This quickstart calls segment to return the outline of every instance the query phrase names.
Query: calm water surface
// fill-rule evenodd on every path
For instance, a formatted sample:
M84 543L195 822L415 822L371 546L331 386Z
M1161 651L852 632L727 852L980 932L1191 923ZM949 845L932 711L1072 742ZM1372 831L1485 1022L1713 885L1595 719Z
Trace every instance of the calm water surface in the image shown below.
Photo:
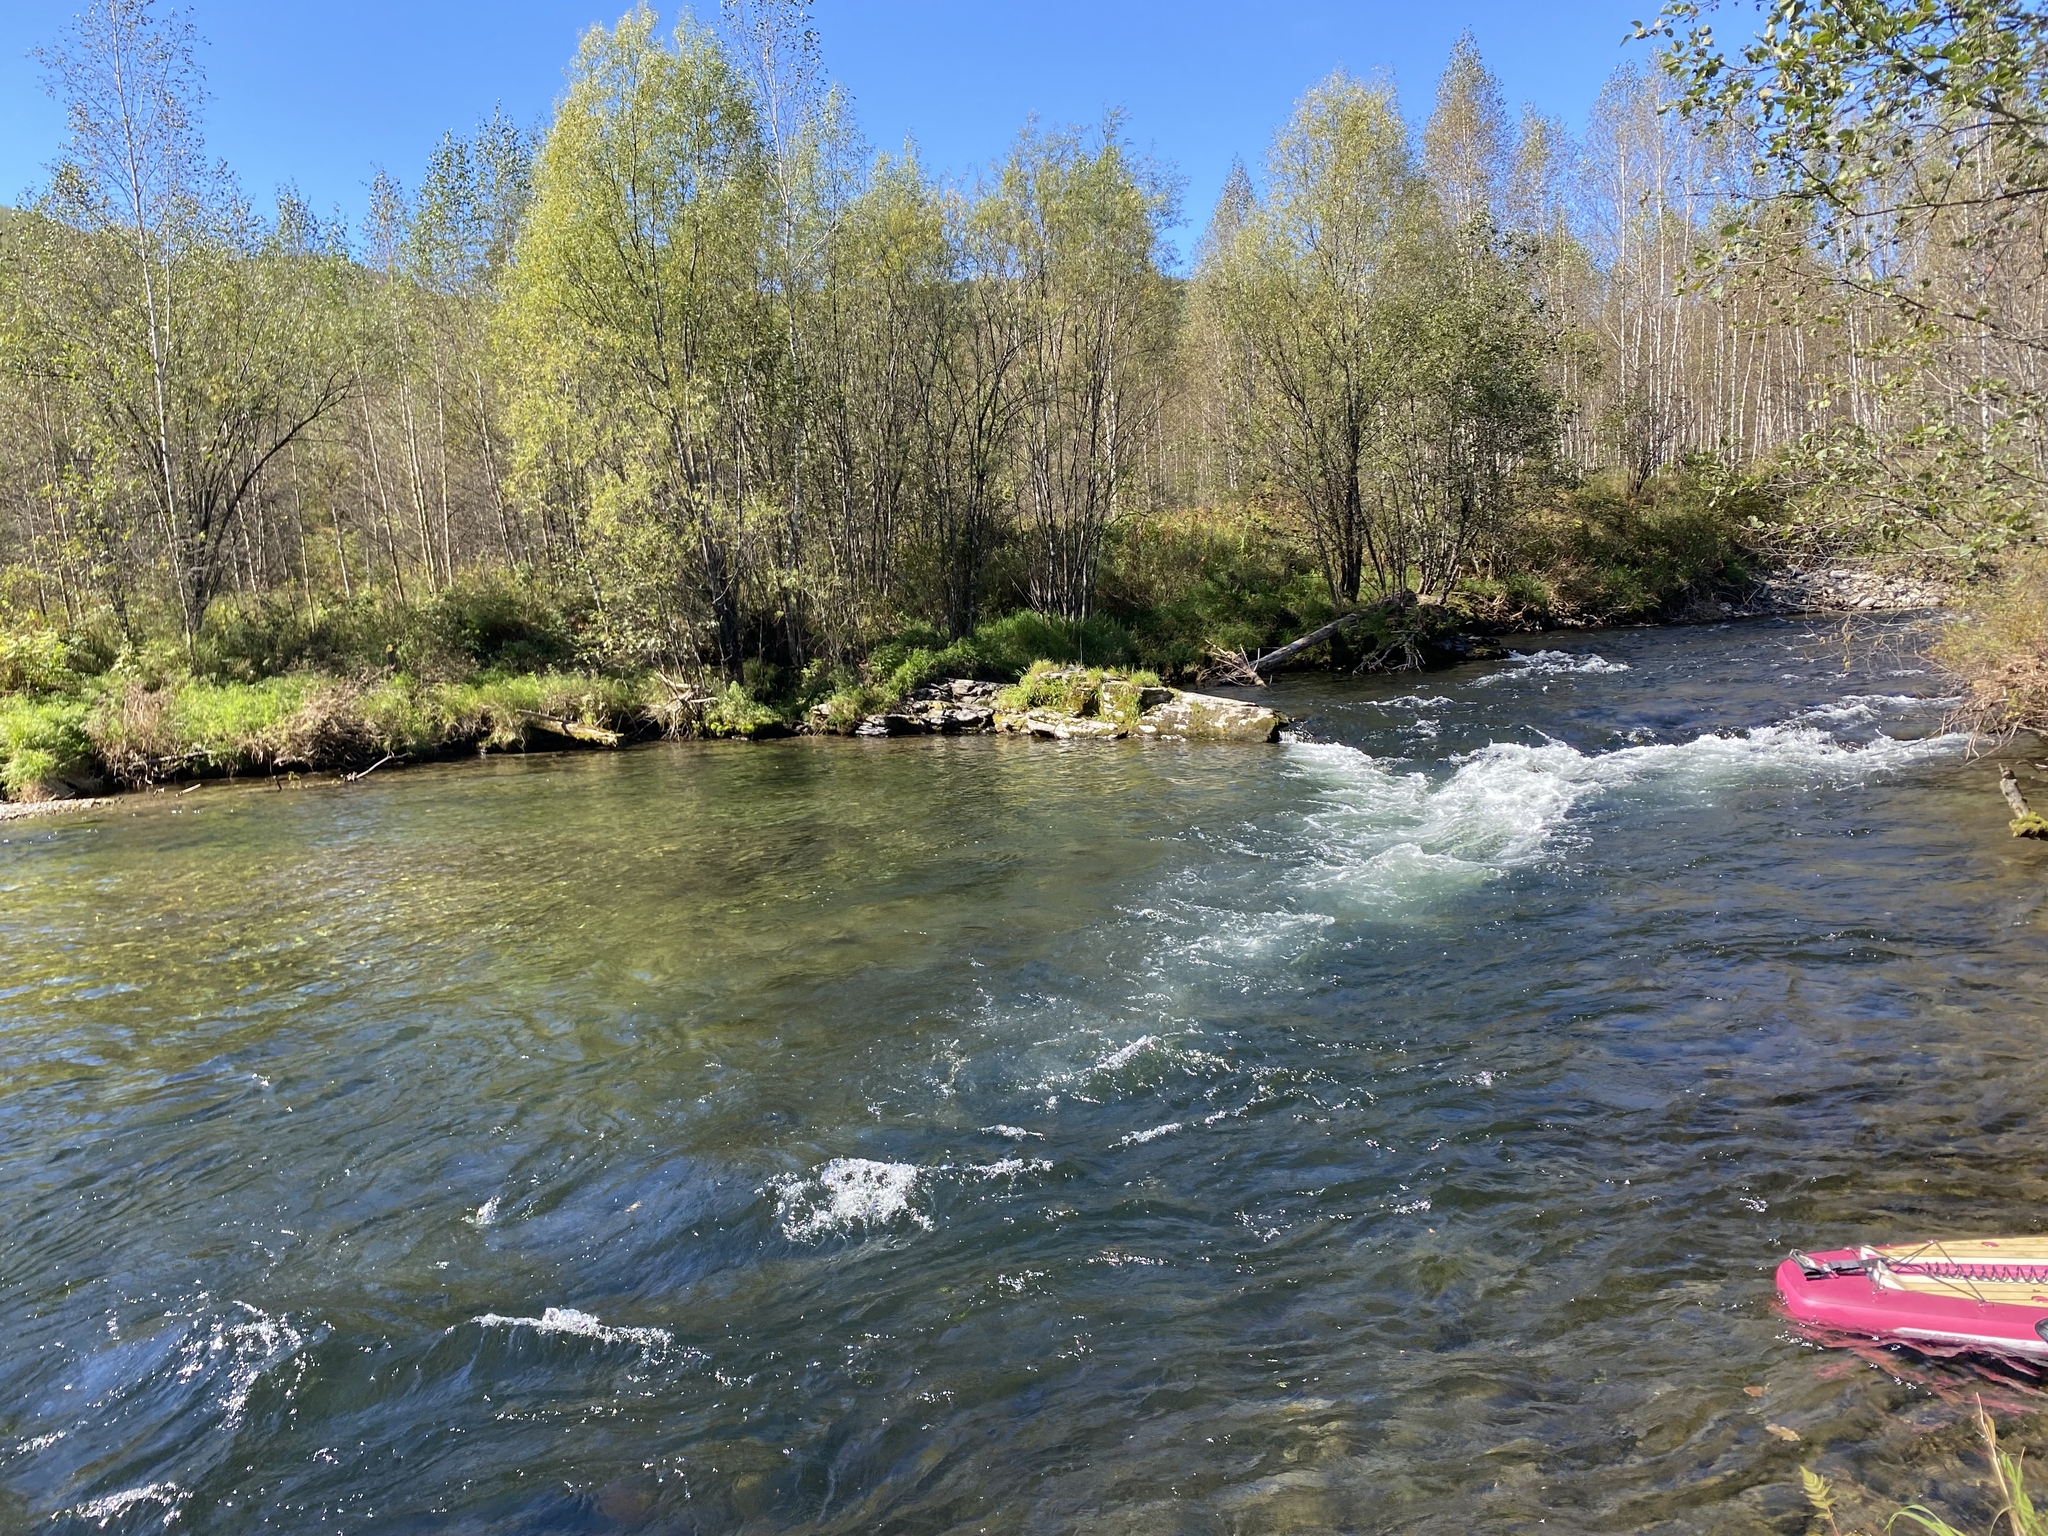
M956 740L677 747L414 770L343 789L212 789L6 831L0 843L0 1528L50 1531L729 1532L1799 1531L1798 1463L1895 1495L1939 1494L1960 1467L1963 1366L1822 1352L1792 1339L1770 1305L1769 1269L1789 1244L2043 1228L2045 851L2009 840L1989 769L1940 736L1942 680L1914 658L1911 627L1766 625L1579 635L1522 660L1418 677L1289 682L1278 693L1308 739L1249 749Z

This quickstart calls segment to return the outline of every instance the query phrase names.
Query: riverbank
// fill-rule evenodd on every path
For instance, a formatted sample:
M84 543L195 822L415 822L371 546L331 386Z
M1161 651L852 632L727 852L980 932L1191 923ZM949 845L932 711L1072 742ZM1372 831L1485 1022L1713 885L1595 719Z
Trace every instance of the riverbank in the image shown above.
M1111 670L1095 667L1065 725L1041 716L1040 734L1105 734L1100 705L1078 702L1106 676L1174 692L1156 673L1128 665L1130 634L1104 622L1064 625L1026 612L994 622L951 644L916 633L875 646L859 669L813 665L796 674L763 665L722 686L677 679L660 670L516 670L475 664L477 653L497 659L534 650L532 633L517 627L466 654L449 643L385 642L388 667L340 675L306 663L334 651L228 631L208 658L213 675L202 675L161 646L107 660L46 630L0 636L0 805L61 804L118 791L219 778L361 771L372 766L569 747L605 749L654 738L757 739L799 733L886 735L936 729L995 728L997 689L1024 688L1009 714L1020 718L1091 671L1075 664L1110 650ZM1540 612L1485 616L1469 594L1363 622L1294 658L1308 667L1450 666L1500 656L1513 638L1580 628ZM1922 577L1839 566L1774 576L1731 598L1704 598L1664 619L1680 624L1804 613L1861 614L1940 605L1950 591ZM1267 740L1266 724L1235 722L1225 731ZM979 689L973 701L933 691ZM276 675L220 676L284 666ZM1212 647L1220 676L1232 675Z
M334 680L305 679L264 690L178 688L110 693L94 701L33 701L10 712L0 702L0 730L11 726L20 740L22 716L42 721L42 730L0 764L28 793L0 803L0 816L10 819L108 803L105 789L162 790L166 784L263 775L275 779L325 773L351 782L387 766L540 749L618 749L632 741L682 737L759 739L798 734L865 736L1002 733L1047 740L1153 739L1249 744L1275 741L1286 719L1271 707L1160 685L1156 678L1038 663L1010 688L966 678L924 683L875 712L850 716L821 704L806 721L719 718L717 698L644 701L646 691L614 680L567 677L507 679L463 691L349 687Z

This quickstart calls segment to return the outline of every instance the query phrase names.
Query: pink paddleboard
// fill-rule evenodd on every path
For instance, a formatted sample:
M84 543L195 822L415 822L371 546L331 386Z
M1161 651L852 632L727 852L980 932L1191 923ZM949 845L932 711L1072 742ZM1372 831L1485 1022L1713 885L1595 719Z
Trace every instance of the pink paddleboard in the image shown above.
M1777 1268L1776 1285L1793 1318L1822 1328L1877 1339L1969 1349L2041 1359L2048 1358L2048 1237L2014 1237L1796 1253Z

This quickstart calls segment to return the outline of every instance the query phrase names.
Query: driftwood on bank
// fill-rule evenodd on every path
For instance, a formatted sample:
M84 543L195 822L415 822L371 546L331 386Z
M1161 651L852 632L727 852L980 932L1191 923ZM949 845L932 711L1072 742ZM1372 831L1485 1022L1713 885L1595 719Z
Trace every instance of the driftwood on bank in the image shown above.
M2048 819L2032 811L2009 765L2002 765L1999 788L2014 817L2010 825L2013 836L2048 840Z
M1416 594L1404 588L1345 614L1274 650L1255 658L1249 658L1242 652L1218 653L1212 658L1217 679L1254 687L1264 684L1269 673L1284 665L1298 655L1356 623L1376 615L1406 612L1417 604Z
M615 749L622 745L624 739L621 733L578 721L566 720L529 711L521 711L522 718L530 724L544 731L570 739L608 749Z

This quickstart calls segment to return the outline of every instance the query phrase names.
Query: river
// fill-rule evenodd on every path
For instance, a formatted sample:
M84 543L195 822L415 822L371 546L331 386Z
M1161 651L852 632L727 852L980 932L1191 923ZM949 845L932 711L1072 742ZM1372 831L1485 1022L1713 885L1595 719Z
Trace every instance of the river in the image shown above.
M1274 692L1306 738L1265 749L962 739L669 746L389 771L351 788L213 787L0 830L0 1213L0 1530L233 1532L898 1532L1801 1531L1798 1464L1910 1499L1957 1475L1969 1366L1823 1351L1789 1336L1769 1276L1786 1248L2042 1227L2044 850L2009 839L1989 768L1939 731L1944 708L1913 624L1775 622L1533 638L1520 659L1419 676L1288 680Z

